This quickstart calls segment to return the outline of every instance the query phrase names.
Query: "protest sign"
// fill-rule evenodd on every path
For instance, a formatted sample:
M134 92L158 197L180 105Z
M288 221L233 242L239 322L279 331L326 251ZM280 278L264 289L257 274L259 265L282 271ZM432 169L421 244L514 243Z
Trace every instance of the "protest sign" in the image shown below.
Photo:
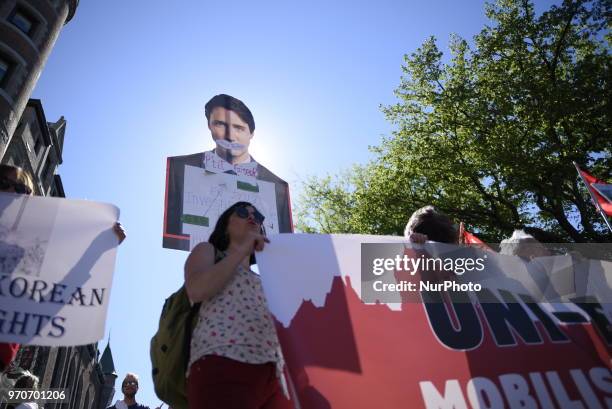
M200 242L207 241L214 228L216 221L225 210L238 201L250 202L265 216L264 227L268 234L279 233L279 227L274 183L223 173L208 173L199 167L185 166L185 172L183 194L183 214L181 219L183 224L183 232L189 235L191 249Z
M94 343L103 337L118 242L113 226L118 218L118 209L114 206L95 202L0 193L0 342L14 342L22 344L46 346L69 346Z
M197 243L207 240L221 212L240 199L252 202L266 218L266 228L268 233L284 233L293 231L288 184L260 164L254 161L239 167L235 167L217 158L213 152L203 152L198 154L170 157L167 161L167 171L164 213L163 247L190 251Z
M164 211L163 248L190 250L199 242L206 241L220 214L240 198L263 205L265 209L257 208L266 217L268 233L275 232L293 232L288 184L257 161L250 153L250 146L255 136L255 119L251 111L243 101L226 94L219 94L212 97L205 105L204 112L211 138L215 145L214 149L209 151L167 158L167 168ZM201 169L199 174L188 166ZM190 191L198 196L189 196ZM228 175L222 178L213 176ZM251 195L244 195L250 191ZM195 203L191 199L199 201Z
M575 302L551 303L542 301L555 288L555 296L572 298L577 287L567 286L565 266L568 257L544 261L543 266L564 266L548 285L541 289L542 277L532 277L534 267L516 257L498 255L494 252L440 245L426 244L424 250L439 257L470 250L476 259L483 258L486 269L475 271L473 284L481 285L480 291L416 291L416 297L404 298L405 294L379 295L380 302L364 302L365 288L375 286L377 271L368 271L364 280L362 261L364 244L387 243L389 256L403 253L402 238L350 235L281 235L271 236L271 242L257 258L270 310L277 321L277 329L287 364L293 401L301 409L354 408L551 408L562 407L603 409L612 406L612 393L610 304L602 304L586 297L574 298ZM605 261L584 263L591 266L601 286L609 282L612 264ZM394 279L385 284L398 284L401 277L392 261L388 266ZM470 273L449 280L457 285L468 284ZM418 259L420 249L409 256Z

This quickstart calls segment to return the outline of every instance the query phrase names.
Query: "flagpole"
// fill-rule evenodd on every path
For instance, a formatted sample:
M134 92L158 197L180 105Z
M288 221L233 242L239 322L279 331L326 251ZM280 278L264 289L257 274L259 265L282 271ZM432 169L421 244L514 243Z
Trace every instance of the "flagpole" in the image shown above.
M571 162L573 163L577 171L580 178L586 186L591 198L591 200L597 209L604 220L604 221L611 233L612 233L612 227L609 222L607 216L603 211L597 199L594 195L589 184L584 178L581 172L579 167L575 161Z
M460 244L465 244L465 240L464 235L465 230L464 223L462 222L460 222L459 232L459 236Z

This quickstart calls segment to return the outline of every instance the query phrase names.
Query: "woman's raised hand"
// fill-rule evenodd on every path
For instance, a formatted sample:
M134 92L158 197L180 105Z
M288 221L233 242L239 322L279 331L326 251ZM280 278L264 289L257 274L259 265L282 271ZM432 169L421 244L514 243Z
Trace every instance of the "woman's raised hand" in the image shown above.
M250 256L253 252L257 251L258 252L263 250L265 243L269 243L270 241L266 236L257 232L250 232L245 239L244 244L240 245L240 250L242 251L244 256Z

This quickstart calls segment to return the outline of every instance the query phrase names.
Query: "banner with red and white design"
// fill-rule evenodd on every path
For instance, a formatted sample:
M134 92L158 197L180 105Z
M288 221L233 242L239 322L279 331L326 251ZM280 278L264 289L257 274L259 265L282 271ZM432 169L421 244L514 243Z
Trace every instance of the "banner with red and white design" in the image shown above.
M611 357L612 335L610 304L597 303L593 298L576 296L580 274L600 278L592 287L609 293L612 263L589 260L586 272L573 276L570 256L553 256L533 264L515 257L471 249L488 267L477 276L481 291L418 292L411 301L398 296L390 302L365 303L365 288L376 282L364 277L362 253L366 242L398 247L406 246L402 238L353 235L279 235L271 236L271 242L257 258L270 310L275 318L288 369L291 390L295 406L303 409L416 408L591 408L600 409L612 407L612 386ZM546 289L539 287L543 281L533 272L538 268L557 265ZM403 259L390 251L389 264L375 262L374 267L398 269ZM542 293L551 291L572 302L543 302ZM408 248L413 265L419 251ZM435 244L427 243L424 248L431 254ZM570 281L556 280L559 276L572 277Z

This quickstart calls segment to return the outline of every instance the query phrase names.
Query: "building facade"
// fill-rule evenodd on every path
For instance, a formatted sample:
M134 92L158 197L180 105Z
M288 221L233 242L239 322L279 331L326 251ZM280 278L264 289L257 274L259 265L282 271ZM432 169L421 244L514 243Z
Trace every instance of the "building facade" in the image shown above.
M35 195L65 197L62 181L56 169L61 164L66 122L62 116L55 122L48 122L40 100L30 99L32 92L63 26L72 19L78 6L79 0L0 0L0 163L20 166L32 175L35 185ZM45 409L105 409L112 401L116 376L111 352L108 344L101 360L97 344L80 346L54 348L48 347L22 346L8 371L20 368L28 370L39 378L39 388L64 388L68 390L66 402L45 404ZM0 409L8 406L0 402Z
M38 79L63 26L72 19L78 6L78 0L1 0L0 5L0 158L3 157Z
M29 100L10 142L0 163L19 166L28 172L33 178L35 182L35 195L46 196L65 197L61 178L55 171L62 162L62 153L66 122L63 116L55 122L47 122L43 108L40 100L33 99Z

